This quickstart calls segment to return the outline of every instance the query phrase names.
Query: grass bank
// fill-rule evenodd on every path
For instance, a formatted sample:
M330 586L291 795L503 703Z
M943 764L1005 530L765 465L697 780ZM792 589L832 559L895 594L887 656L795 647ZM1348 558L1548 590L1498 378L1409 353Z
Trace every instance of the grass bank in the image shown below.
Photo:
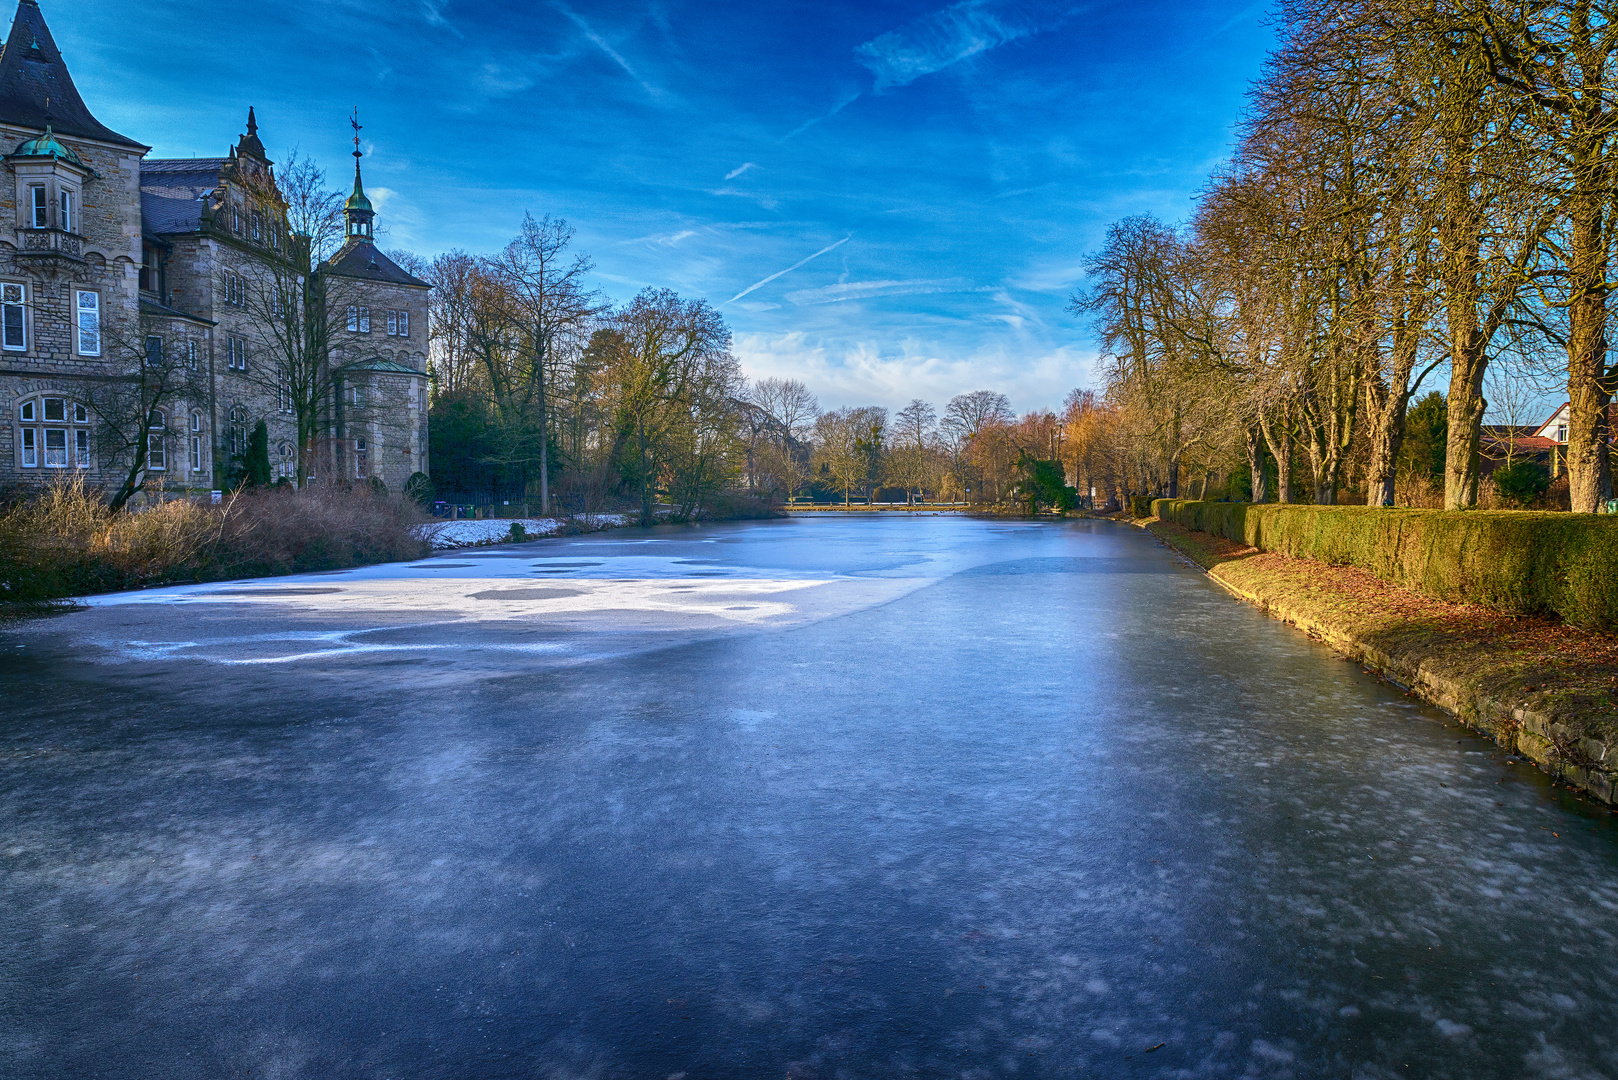
M1364 568L1269 551L1163 519L1137 522L1208 571L1211 577L1237 596L1302 629L1380 675L1446 710L1466 725L1493 738L1506 750L1525 756L1555 776L1611 805L1615 800L1613 768L1618 768L1618 633L1579 628L1547 615L1515 615L1482 605L1441 599L1386 581Z
M413 502L360 487L352 490L277 488L239 491L217 506L176 499L133 512L111 513L98 493L78 483L64 483L0 510L0 610L14 615L36 613L69 597L184 581L209 581L334 569L420 557L431 548L415 531L425 519Z

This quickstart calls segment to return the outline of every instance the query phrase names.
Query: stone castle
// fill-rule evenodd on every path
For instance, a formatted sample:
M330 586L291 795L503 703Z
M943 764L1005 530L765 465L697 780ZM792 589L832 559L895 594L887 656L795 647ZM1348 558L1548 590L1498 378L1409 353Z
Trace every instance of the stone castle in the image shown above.
M249 108L246 130L224 158L148 159L149 147L100 124L81 100L35 0L22 0L0 54L0 149L10 181L0 180L0 476L0 487L31 487L76 474L103 490L144 483L147 493L199 494L235 483L267 450L271 479L298 480L300 447L304 482L321 484L379 480L396 492L427 466L428 287L373 246L374 210L361 185L357 125L354 190L344 207L342 246L310 272L308 239L291 231L286 203ZM269 444L253 453L253 434L262 420Z

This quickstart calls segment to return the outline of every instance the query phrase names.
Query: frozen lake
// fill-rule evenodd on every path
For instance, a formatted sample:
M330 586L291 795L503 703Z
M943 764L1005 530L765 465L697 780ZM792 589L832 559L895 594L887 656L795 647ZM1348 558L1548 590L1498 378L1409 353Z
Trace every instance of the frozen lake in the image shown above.
M24 1078L497 1078L1286 1077L1618 1077L1618 838L1607 817L1288 628L1237 602L1139 530L1103 522L1015 523L876 514L603 534L441 555L409 565L99 597L88 610L0 631L0 1076Z

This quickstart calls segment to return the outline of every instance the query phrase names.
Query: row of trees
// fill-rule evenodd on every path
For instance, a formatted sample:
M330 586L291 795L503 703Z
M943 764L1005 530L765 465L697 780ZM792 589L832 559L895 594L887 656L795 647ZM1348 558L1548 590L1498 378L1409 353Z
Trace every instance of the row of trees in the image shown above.
M1410 406L1424 387L1448 374L1443 506L1463 509L1479 502L1480 444L1489 396L1509 404L1526 378L1566 386L1572 417L1566 452L1572 509L1595 512L1612 496L1608 417L1615 375L1606 345L1611 265L1618 234L1618 26L1613 5L1585 0L1283 0L1277 12L1281 41L1255 88L1235 153L1210 179L1191 220L1180 228L1143 216L1117 222L1088 263L1088 287L1074 298L1073 310L1091 319L1106 356L1113 467L1124 490L1178 495L1184 474L1246 457L1252 497L1334 503L1352 485L1373 505L1395 503ZM1305 477L1311 491L1294 490L1293 475Z
M555 491L571 511L633 500L648 521L660 501L685 514L743 494L766 504L803 496L849 500L887 488L891 497L1059 505L1072 500L1063 476L1083 475L1109 495L1114 488L1099 432L1106 410L1090 392L1074 392L1063 418L1047 410L1015 417L1004 394L983 390L956 396L942 410L919 399L893 414L877 405L822 411L814 394L800 380L744 378L729 351L730 335L719 314L705 302L650 288L616 309L587 286L589 258L571 251L573 232L563 220L527 218L520 235L492 257L450 252L428 262L397 251L393 258L432 284L432 475L439 492L521 500L550 513Z

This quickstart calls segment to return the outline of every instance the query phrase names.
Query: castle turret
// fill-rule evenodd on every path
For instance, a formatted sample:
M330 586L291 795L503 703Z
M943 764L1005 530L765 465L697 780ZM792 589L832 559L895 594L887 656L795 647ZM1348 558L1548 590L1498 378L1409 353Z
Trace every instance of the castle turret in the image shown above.
M346 234L348 238L369 240L373 238L374 209L363 189L360 160L362 156L359 135L362 126L357 123L357 115L351 122L354 129L354 140L355 174L353 191L345 204Z

